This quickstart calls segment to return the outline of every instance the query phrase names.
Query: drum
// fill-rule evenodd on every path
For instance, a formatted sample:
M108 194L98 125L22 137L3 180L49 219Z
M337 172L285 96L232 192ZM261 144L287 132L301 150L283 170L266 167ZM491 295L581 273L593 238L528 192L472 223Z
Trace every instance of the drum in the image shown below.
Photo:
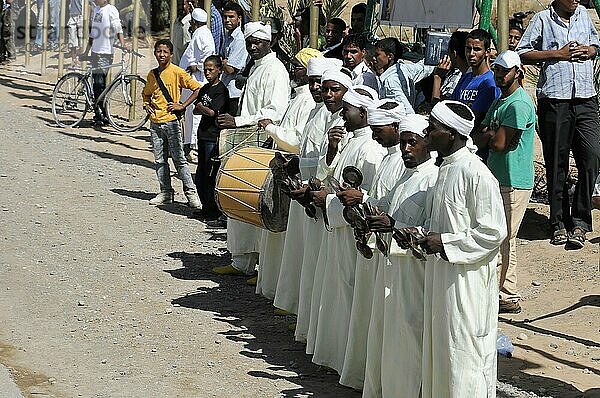
M237 150L246 147L262 147L269 137L266 132L256 126L237 127L239 128L225 129L221 130L219 137L219 153L220 157L225 157Z
M229 217L238 220L249 223L274 232L281 232L286 230L290 202L290 198L281 191L274 182L272 173L269 164L275 156L276 151L262 148L246 147L233 152L223 160L216 178L216 201L221 211Z

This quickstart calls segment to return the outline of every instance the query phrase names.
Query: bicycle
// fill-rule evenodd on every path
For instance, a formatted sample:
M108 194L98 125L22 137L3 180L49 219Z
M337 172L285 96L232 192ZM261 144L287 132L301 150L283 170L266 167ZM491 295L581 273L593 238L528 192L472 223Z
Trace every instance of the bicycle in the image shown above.
M114 47L121 50L121 61L110 65L105 68L93 68L89 65L85 73L77 72L69 72L59 79L55 86L52 96L52 110L54 119L59 127L76 127L84 118L87 112L99 104L103 105L109 123L119 132L130 132L138 129L145 124L149 116L143 108L142 91L147 82L140 75L126 74L129 65L127 54L139 57L144 57L141 53L118 46ZM97 70L111 68L120 66L120 72L106 87L96 100L92 88L92 73Z

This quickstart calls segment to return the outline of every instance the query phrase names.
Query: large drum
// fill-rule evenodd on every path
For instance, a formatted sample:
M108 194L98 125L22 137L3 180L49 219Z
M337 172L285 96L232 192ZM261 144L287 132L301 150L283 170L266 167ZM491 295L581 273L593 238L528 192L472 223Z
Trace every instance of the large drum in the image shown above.
M239 128L225 129L221 130L219 137L219 153L220 157L225 157L238 150L245 147L264 147L265 144L269 137L263 129L260 129L256 126L237 127Z
M268 149L252 147L246 147L233 152L222 161L216 180L216 201L222 212L231 218L252 224L269 230L273 232L281 232L286 230L290 202L290 198L277 188L269 164L275 156L276 151Z

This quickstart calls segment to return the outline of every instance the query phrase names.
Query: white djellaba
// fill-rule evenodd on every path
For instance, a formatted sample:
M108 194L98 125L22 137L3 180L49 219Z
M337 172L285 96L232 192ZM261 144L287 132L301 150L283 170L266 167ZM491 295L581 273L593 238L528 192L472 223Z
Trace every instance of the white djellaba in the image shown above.
M322 244L317 263L311 308L311 321L307 344L314 342L313 362L333 369L341 374L347 344L351 309L355 281L356 247L353 230L341 216L342 205L334 193L327 196L327 212L333 231L325 235L326 247ZM372 130L368 126L354 131L352 137L341 151L337 160L334 164L333 176L342 182L342 171L347 166L356 166L363 173L363 182L360 188L367 192L371 189L375 175L386 152L382 146L372 139ZM319 287L317 281L321 281Z

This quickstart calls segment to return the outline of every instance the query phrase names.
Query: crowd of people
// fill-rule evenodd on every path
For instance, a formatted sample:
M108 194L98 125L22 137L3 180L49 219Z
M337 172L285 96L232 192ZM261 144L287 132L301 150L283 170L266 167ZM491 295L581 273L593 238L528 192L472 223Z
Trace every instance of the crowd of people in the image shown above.
M158 66L149 72L143 93L144 107L150 118L150 133L160 191L149 204L172 204L174 195L168 158L173 162L190 208L210 228L227 228L227 247L232 255L232 264L212 269L219 275L247 275L258 293L270 299L279 313L294 314L294 339L304 342L314 362L337 371L341 384L361 391L368 397L430 397L490 397L496 394L496 344L498 313L519 313L522 309L517 280L516 238L534 187L534 139L537 128L544 155L550 210L551 244L582 248L592 227L591 207L600 208L598 105L592 77L600 40L586 9L575 0L554 0L547 9L535 14L525 29L519 22L509 26L509 50L495 55L490 34L483 29L453 32L447 53L436 67L404 60L405 46L393 36L370 42L364 34L366 4L353 6L350 27L339 17L326 21L318 50L308 47L308 8L294 15L298 53L287 55L276 40L281 28L277 21L244 23L245 12L237 2L213 2L210 17L197 0L185 0L171 38L155 41L154 53ZM215 200L216 175L219 168L218 141L222 130L256 125L272 139L274 148L298 156L302 187L292 191L286 232L272 232L223 215ZM115 38L126 46L118 11L105 0L93 0L90 40L84 51L98 68L111 63ZM525 64L538 64L540 69L536 106L523 87ZM351 165L362 177L359 186L335 185ZM578 176L571 202L567 185L570 152L575 160ZM104 90L105 74L101 71L94 73L94 93ZM199 163L194 178L188 166L196 149ZM80 48L78 28L73 29L72 48ZM104 124L103 109L96 109L96 122ZM306 215L305 207L318 208L313 218Z
M547 9L535 15L525 30L519 23L511 25L508 51L493 55L491 35L482 29L452 33L448 53L436 67L402 60L404 47L395 37L380 39L372 46L354 25L347 35L344 20L328 20L321 49L303 48L287 60L273 46L273 26L258 21L242 25L243 11L236 2L222 5L223 39L219 39L206 28L206 13L189 2L182 26L189 23L191 35L188 46L160 39L155 46L158 69L149 74L144 94L146 110L151 114L151 131L161 191L150 203L172 203L173 195L163 143L167 143L190 204L210 226L222 226L224 219L214 201L217 145L221 129L257 125L272 138L275 148L298 155L303 188L292 191L287 231L275 233L235 219L227 219L227 246L232 255L232 264L212 269L219 275L247 275L256 292L272 300L278 312L297 316L291 329L315 362L339 373L341 384L362 391L364 397L425 397L495 397L497 314L521 312L517 280L516 237L534 187L534 137L538 123L547 172L551 234L550 244L582 248L591 228L592 193L599 166L598 111L595 89L589 83L600 42L587 11L574 0L554 0ZM537 107L523 87L524 64L540 64ZM357 227L346 213L363 209L371 240L357 244ZM196 137L199 159L194 188L183 148ZM363 177L359 187L327 185L328 180L342 181L348 165L357 168ZM572 150L579 176L571 206L565 184ZM182 143L177 113L191 109L193 124L186 119ZM322 211L310 219L303 209L311 204ZM300 30L297 42L307 44ZM430 93L424 89L426 78L430 80ZM352 13L362 12L364 5L357 5ZM299 27L307 19L299 12ZM179 68L173 65L180 53ZM183 89L189 90L180 104Z

